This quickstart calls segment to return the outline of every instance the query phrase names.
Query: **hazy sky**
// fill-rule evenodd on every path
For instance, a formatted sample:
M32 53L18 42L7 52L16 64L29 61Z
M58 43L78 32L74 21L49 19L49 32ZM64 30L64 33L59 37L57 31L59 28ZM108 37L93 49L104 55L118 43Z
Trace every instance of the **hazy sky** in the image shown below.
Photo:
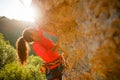
M27 21L33 21L33 12L30 8L30 1L32 0L22 0L24 2L25 6L20 2L20 0L0 0L0 16L5 16L11 19L15 19Z

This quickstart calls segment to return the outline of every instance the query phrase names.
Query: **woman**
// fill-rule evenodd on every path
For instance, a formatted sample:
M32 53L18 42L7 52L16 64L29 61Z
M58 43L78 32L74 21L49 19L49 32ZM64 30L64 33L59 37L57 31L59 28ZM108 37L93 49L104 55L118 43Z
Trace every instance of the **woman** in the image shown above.
M27 28L29 29L25 29L23 32L21 37L17 40L16 45L17 53L19 60L20 64L23 65L27 63L27 60L29 51L28 47L28 43L31 43L32 41L32 46L35 53L37 55L42 58L46 67L45 66L46 70L47 68L46 75L47 80L62 80L62 68L63 68L62 64L62 60L61 56L56 49L56 47L53 42L45 37L44 37L43 33L41 29L38 30L33 28ZM40 69L43 70L43 68Z

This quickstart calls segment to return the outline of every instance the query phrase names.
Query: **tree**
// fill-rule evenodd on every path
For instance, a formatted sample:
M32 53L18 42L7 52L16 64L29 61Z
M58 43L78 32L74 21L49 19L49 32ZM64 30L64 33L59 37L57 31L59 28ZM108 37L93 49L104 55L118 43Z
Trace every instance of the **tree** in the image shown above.
M5 65L5 67L0 70L0 80L45 80L45 75L41 74L39 70L40 66L42 62L40 58L34 56L30 56L29 59L29 60L28 64L23 67L22 67L16 62L15 62Z
M10 44L8 41L5 41L1 33L0 35L0 69L6 65L7 64L11 62L14 62L16 59L16 54L15 56L16 51L15 50Z

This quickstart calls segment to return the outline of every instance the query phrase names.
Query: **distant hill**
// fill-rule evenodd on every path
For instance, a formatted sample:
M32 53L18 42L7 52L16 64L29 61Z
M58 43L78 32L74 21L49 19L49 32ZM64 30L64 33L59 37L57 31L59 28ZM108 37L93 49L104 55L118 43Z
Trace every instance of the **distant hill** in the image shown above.
M21 34L24 28L28 27L32 27L34 24L29 22L25 22L12 19L9 19L4 16L1 16L0 19L0 33L2 33L6 40L8 40L12 46L13 45L15 48L15 43L18 37L20 37Z

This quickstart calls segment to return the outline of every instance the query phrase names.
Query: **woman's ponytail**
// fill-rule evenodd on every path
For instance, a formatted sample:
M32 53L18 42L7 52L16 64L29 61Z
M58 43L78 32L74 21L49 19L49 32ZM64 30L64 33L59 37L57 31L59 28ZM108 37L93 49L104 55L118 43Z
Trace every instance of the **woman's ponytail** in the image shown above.
M28 43L23 39L25 38L21 37L17 40L16 45L17 54L20 64L23 65L26 63L27 63L28 55L29 51L28 48L29 50Z

